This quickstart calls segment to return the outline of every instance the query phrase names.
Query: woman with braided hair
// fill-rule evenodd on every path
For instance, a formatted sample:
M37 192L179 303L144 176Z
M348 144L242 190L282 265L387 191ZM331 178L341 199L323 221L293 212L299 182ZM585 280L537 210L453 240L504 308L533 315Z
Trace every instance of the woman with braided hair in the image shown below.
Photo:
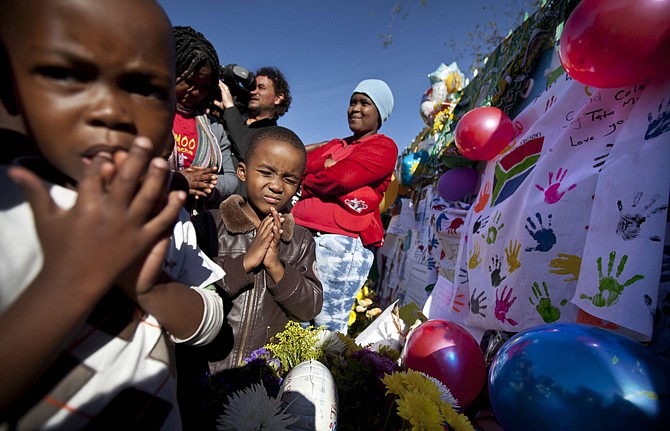
M234 192L238 184L235 168L232 163L230 144L223 127L216 118L205 113L205 109L209 107L219 94L219 61L218 56L211 42L205 38L203 34L188 26L174 26L176 50L176 112L173 124L174 147L169 159L171 169L181 173L189 182L189 199L186 205L188 210L192 213L217 206L225 198Z

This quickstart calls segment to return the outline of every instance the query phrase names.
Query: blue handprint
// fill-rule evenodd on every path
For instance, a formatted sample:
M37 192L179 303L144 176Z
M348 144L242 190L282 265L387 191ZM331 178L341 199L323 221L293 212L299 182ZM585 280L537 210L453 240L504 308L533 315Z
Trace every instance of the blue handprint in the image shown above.
M535 251L548 252L556 243L556 236L551 228L551 221L552 215L548 214L548 226L545 228L543 224L543 220L541 215L539 212L535 214L539 224L539 228L531 219L531 217L527 217L528 224L524 226L528 232L537 243L535 247L528 247L524 250L529 251L537 250Z
M669 131L670 131L670 101L669 99L666 105L664 110L663 106L663 99L658 108L658 114L655 118L652 117L652 113L648 113L648 119L649 125L644 137L645 140L649 140Z

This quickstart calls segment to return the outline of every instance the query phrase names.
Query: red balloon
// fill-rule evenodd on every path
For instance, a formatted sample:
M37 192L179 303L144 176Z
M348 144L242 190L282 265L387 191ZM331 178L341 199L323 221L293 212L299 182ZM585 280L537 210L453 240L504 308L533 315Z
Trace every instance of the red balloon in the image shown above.
M441 381L450 391L462 407L469 405L479 394L486 379L486 371L484 357L479 345L471 334L458 324L445 320L427 320L413 330L409 336L402 353L402 359L405 366L410 369L422 372Z
M582 0L575 8L566 21L561 35L559 51L560 60L568 75L583 84L599 88L615 88L639 83L648 78L652 79L662 76L666 76L670 67L670 0Z
M515 137L514 125L508 116L498 108L490 106L474 108L465 114L458 122L455 129L455 143L462 155L473 160L493 160Z

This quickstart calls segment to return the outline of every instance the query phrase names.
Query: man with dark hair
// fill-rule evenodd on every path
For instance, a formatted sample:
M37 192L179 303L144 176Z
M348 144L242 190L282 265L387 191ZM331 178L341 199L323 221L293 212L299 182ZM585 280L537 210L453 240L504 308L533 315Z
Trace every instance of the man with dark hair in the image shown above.
M233 156L233 162L235 166L244 159L244 155L248 148L251 137L257 129L277 125L277 119L282 116L288 111L291 101L290 88L283 74L275 67L262 67L255 72L256 89L252 91L247 106L249 113L244 117L236 107L229 88L221 81L220 86L222 93L223 121L232 144Z
M256 71L256 79L257 87L256 91L251 93L251 98L248 104L248 108L250 112L250 116L248 123L262 119L268 116L277 118L283 116L289 109L292 100L289 85L284 76L276 67L262 67Z

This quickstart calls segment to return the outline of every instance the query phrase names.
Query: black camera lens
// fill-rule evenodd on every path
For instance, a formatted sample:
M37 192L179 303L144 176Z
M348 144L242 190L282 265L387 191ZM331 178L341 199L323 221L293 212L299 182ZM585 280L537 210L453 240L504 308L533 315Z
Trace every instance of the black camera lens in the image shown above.
M256 89L256 83L254 74L244 67L234 64L229 64L224 66L220 66L220 80L229 88L234 101L235 105L242 114L247 113L247 105L250 98L250 92Z
M221 67L220 72L221 78L226 84L230 86L226 80L234 81L236 85L240 86L248 91L253 91L256 87L255 77L253 73L239 65L233 64L229 64Z

